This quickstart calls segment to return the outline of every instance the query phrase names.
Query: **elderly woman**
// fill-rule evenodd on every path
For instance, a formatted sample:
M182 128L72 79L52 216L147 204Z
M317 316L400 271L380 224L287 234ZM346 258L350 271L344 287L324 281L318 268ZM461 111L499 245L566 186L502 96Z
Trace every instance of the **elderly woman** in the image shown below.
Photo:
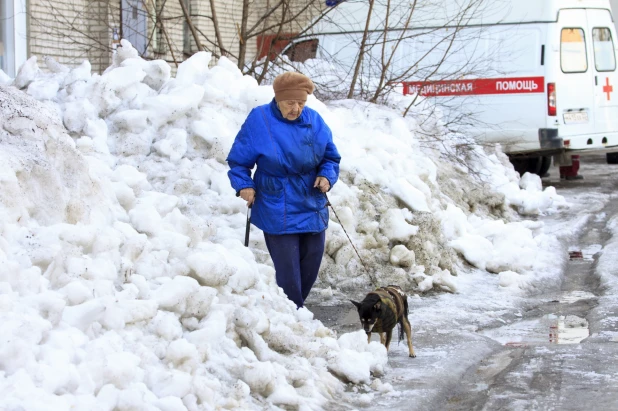
M325 246L325 231L328 225L329 218L325 193L330 190L338 179L340 156L333 142L331 131L317 112L305 106L308 95L313 93L314 85L309 78L299 73L287 72L276 77L273 85L275 97L270 103L253 109L239 131L227 159L230 169L228 175L232 186L252 209L252 223L263 231L267 247L274 264L277 283L297 306L302 307L317 277ZM251 171L256 164L256 169L252 180Z

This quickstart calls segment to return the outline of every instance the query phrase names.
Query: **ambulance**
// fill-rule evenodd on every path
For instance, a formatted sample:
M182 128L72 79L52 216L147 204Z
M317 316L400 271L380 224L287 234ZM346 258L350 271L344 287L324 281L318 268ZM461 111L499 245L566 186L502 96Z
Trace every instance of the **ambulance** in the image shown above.
M336 61L352 72L364 33L367 28L366 51L362 71L365 76L392 55L389 79L401 78L401 92L421 100L434 101L446 112L471 113L467 133L483 144L500 143L519 173L527 171L543 175L550 167L552 155L558 165L572 154L594 151L610 152L618 150L618 90L616 26L611 3L618 7L617 0L559 0L374 0L368 23L370 2L366 0L348 0L339 3L323 18L313 23L304 38L289 46L284 53L294 60L294 55ZM618 163L618 154L607 154L608 162Z

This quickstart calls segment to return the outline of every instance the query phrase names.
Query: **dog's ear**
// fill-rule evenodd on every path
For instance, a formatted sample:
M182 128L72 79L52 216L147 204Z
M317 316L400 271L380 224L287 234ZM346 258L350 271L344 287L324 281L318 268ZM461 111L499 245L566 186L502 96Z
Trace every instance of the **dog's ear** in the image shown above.
M354 304L357 308L357 309L360 308L361 303L360 305L360 303L353 300L350 300L350 302Z
M377 311L379 311L381 308L381 301L379 301L374 305L374 309Z

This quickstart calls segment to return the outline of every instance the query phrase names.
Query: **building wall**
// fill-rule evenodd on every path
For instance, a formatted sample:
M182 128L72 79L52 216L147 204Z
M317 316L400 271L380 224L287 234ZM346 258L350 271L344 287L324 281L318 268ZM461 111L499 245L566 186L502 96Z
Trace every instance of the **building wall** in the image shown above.
M179 2L168 0L160 20L161 24L158 28L153 20L149 22L149 31L156 30L157 43L149 49L158 58L162 58L174 65L174 57L180 62L199 50L185 19ZM237 61L239 46L239 32L238 28L242 21L242 0L233 1L215 0L214 4L219 26L223 47L229 53L232 60ZM209 0L190 0L190 6L191 20L197 29L202 47L211 52L217 57L221 54L216 42L215 27L211 18L212 12ZM249 15L248 26L254 25L266 0L254 0ZM251 58L256 55L257 48L255 39L250 39L247 44L247 55ZM172 46L172 52L165 37L165 31ZM189 42L189 47L184 46Z
M102 72L110 63L111 31L110 27L118 22L114 11L119 10L118 1L56 0L30 0L28 4L29 31L29 54L39 56L50 56L62 64L73 66L79 65L83 60L88 59L91 63L95 72Z
M264 33L260 35L262 39L258 41L258 48L257 57L258 59L269 54L271 58L275 56L285 48L289 44L290 40L298 36L302 36L307 27L327 9L323 0L296 0L290 3L290 8L284 11L281 7L269 17L261 28ZM269 0L271 3L275 0Z
M242 1L227 2L223 0L217 0L215 5L224 47L230 52L232 56L238 56L240 45L239 27L242 21ZM266 0L256 0L251 3L247 27L250 28L256 24L260 15L264 14L266 5ZM256 55L257 47L255 38L244 39L247 43L247 50L246 61L249 61ZM207 23L210 28L212 35L214 35L214 27L212 23Z
M117 31L119 35L143 46L143 57L149 59L165 59L175 70L175 66L197 52L198 48L184 16L180 2L175 0L29 0L29 51L31 55L52 57L62 64L75 67L85 59L91 61L93 72L103 72L111 63L113 31ZM214 0L223 46L229 58L236 62L239 53L243 0ZM221 51L217 45L210 0L183 0L189 7L192 21L199 33L199 37L203 48L214 53L215 59L219 57ZM270 27L265 33L273 34L279 31L276 26L282 17L278 12L256 24L277 0L250 0L247 29L256 26L254 34ZM288 16L300 15L298 20L283 27L281 33L298 33L320 10L321 0L293 0ZM247 39L246 61L249 65L258 56L258 42L261 37L255 35ZM133 17L142 19L143 25L135 24L138 29L133 31L127 29L127 20ZM312 3L312 7L306 7L308 3Z

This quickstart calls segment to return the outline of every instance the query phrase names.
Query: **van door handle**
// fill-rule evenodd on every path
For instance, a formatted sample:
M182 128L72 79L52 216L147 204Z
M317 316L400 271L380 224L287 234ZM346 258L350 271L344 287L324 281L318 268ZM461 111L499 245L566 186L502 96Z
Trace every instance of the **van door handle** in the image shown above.
M598 76L595 76L595 86L598 86Z

